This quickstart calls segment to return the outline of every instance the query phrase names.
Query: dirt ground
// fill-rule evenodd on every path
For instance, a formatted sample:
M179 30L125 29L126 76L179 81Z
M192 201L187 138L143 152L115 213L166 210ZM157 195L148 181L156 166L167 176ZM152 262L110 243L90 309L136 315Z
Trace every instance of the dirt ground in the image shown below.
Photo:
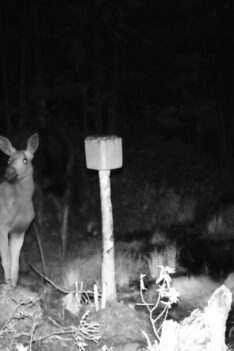
M33 233L26 237L22 253L20 279L16 289L11 289L4 284L0 285L0 350L5 351L11 350L16 351L41 351L85 350L89 351L101 350L130 351L143 350L146 345L146 340L141 331L145 331L152 342L155 338L146 308L135 308L135 302L140 299L139 294L139 286L130 284L128 288L118 290L118 302L108 305L106 309L97 311L94 307L93 295L81 294L77 300L76 292L64 279L65 272L68 266L67 262L71 262L79 257L88 259L93 252L101 249L101 237L90 235L84 230L85 225L76 226L72 224L69 229L69 241L66 263L61 260L61 242L56 221L45 217L43 233L43 247L46 260L46 280L37 272L43 272L40 253L37 242ZM231 311L227 326L227 343L234 346L233 315ZM64 296L68 296L70 307L70 311L64 308ZM88 280L90 266L98 265L94 262L86 267L85 275ZM88 285L83 291L90 291L92 285ZM78 216L73 223L80 223ZM2 284L3 282L2 270L0 277Z

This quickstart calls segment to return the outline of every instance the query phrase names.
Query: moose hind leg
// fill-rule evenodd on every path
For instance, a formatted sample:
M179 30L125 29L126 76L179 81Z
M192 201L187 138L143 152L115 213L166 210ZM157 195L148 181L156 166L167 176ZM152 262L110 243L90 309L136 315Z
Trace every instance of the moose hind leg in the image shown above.
M70 209L70 194L71 190L70 188L70 184L67 184L65 191L62 197L58 197L53 194L50 194L50 199L53 203L54 207L56 211L58 220L60 233L61 237L62 251L62 258L64 259L66 255L68 236L68 220Z
M10 283L10 279L11 263L11 256L9 248L8 233L8 232L7 228L3 228L3 226L0 231L0 252L3 269L4 273L4 277L5 281L7 284Z
M11 233L9 240L10 244L11 260L11 271L10 275L11 279L11 285L14 287L16 287L18 279L19 269L19 259L21 250L24 240L24 233Z

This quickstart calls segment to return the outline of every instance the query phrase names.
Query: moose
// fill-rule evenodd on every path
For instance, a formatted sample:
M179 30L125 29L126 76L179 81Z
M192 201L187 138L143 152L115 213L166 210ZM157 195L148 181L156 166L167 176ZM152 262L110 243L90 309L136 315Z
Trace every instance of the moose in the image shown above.
M64 260L67 253L68 231L68 223L70 211L72 194L71 190L74 179L74 149L66 133L56 126L47 124L48 125L38 126L36 130L40 137L40 144L33 160L33 166L34 170L33 175L35 188L34 193L33 200L35 216L30 233L36 235L37 242L39 246L40 255L44 273L47 274L47 254L44 243L47 240L48 234L44 227L45 219L57 227L61 242L61 254L60 258ZM28 139L35 127L28 126L16 131L11 134L11 139L18 150L24 150Z
M32 160L39 144L39 137L36 132L27 139L27 146L25 150L17 150L12 144L8 138L0 136L0 150L9 157L7 167L4 175L4 179L0 185L0 252L4 275L5 282L13 287L16 287L18 279L19 269L19 259L21 250L24 240L25 233L35 216L33 202L34 184Z

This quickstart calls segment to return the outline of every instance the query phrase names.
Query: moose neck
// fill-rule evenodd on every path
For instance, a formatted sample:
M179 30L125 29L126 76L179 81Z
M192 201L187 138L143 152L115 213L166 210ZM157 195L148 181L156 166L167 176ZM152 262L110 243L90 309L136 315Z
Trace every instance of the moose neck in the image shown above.
M34 184L33 175L33 171L26 176L20 179L17 179L15 183L14 182L15 186L19 192L23 193L23 196L27 198L32 198L34 190Z

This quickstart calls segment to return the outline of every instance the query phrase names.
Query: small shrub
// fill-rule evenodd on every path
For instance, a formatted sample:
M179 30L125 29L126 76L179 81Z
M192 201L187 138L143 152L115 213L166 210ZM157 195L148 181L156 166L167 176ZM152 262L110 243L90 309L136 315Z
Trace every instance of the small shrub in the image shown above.
M158 191L158 202L157 207L158 207L157 211L160 217L159 219L161 224L162 223L167 226L186 223L194 221L195 217L196 204L196 200L191 194L190 196L186 195L186 196L181 192L179 193L174 187L168 188L161 186Z
M159 251L160 250L156 249L151 253L149 258L147 259L149 267L150 274L153 279L157 279L159 276L161 268L159 267L163 266L167 266L176 268L177 266L177 260L178 252L175 244L171 243L163 249Z
M153 246L159 247L166 246L167 243L168 245L168 238L167 238L165 233L159 230L155 230L152 234L150 241L150 244Z
M101 252L98 251L97 253L90 256L86 258L78 258L65 264L62 270L62 286L67 289L72 289L75 283L83 281L85 289L92 288L94 283L101 280Z
M207 228L208 234L214 234L223 232L225 230L225 226L223 222L222 216L221 215L217 215L215 216L209 220L208 225L207 223Z
M131 254L131 253L124 251L118 251L116 255L115 265L116 275L116 284L120 287L128 287L130 282L133 280L137 279L144 266L144 262L141 256L136 257Z

